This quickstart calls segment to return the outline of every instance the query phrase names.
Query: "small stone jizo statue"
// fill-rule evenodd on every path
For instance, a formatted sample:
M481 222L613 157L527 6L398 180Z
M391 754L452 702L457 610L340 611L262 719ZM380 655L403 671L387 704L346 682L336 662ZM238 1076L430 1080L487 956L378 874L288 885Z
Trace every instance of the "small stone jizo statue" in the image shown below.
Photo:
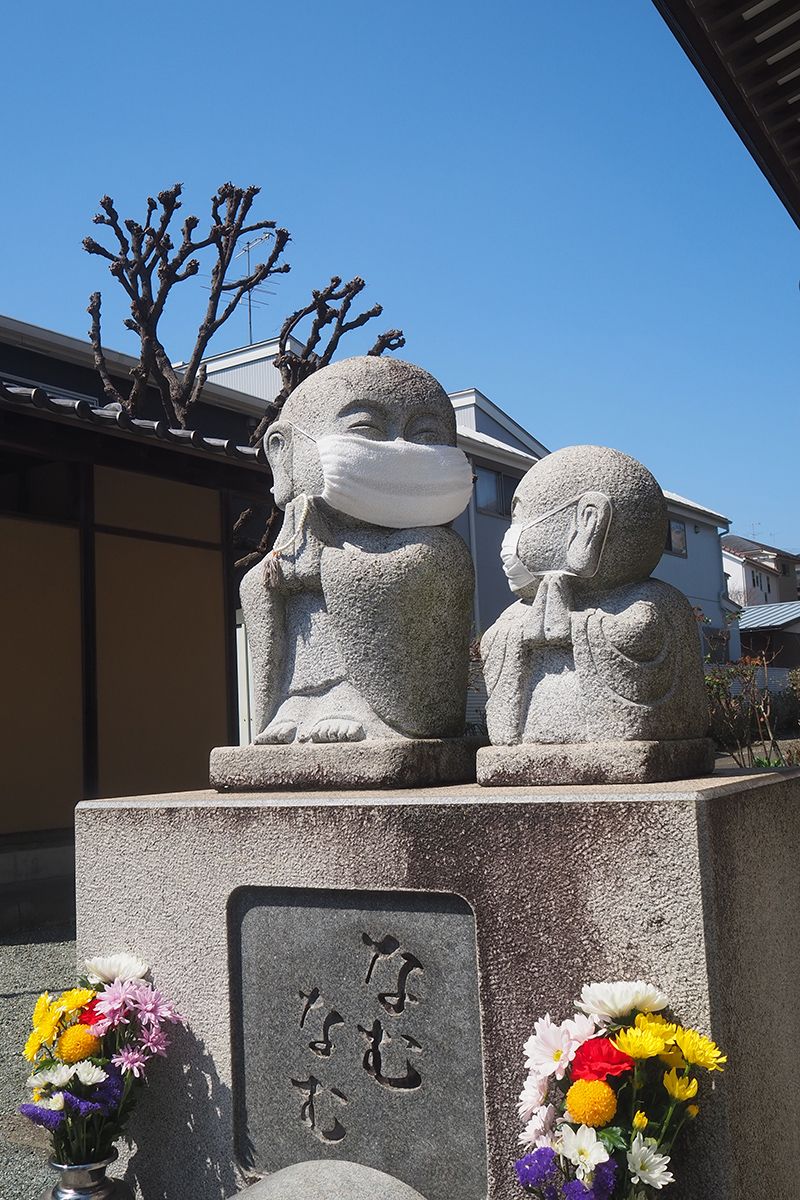
M492 746L478 753L478 778L481 783L631 782L685 777L713 770L713 744L705 738L708 720L700 643L693 611L685 597L672 586L649 577L664 551L667 528L666 502L657 481L640 463L613 449L580 445L557 451L538 462L517 486L512 507L512 524L503 542L502 557L511 590L519 597L483 636L481 647L488 696L487 725Z

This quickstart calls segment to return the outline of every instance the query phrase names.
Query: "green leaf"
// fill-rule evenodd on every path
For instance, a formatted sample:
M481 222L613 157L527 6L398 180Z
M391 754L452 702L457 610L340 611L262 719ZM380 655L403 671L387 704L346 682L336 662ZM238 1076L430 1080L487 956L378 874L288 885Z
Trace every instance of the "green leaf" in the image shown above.
M598 1138L609 1152L616 1149L628 1149L628 1140L622 1128L614 1126L608 1126L596 1131Z

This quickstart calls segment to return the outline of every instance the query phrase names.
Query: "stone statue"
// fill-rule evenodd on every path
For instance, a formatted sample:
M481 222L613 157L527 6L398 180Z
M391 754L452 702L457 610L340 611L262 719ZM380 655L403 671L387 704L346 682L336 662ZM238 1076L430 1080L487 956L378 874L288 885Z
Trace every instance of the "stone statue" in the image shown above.
M585 782L631 782L688 777L713 771L713 744L706 737L708 715L700 643L694 615L686 598L672 586L649 577L664 551L667 528L667 507L657 480L639 463L615 449L578 445L549 454L528 471L514 494L511 525L500 552L511 589L519 597L484 635L480 644L487 690L487 727L492 746L478 752L478 780L483 784Z
M407 763L394 782L409 782L408 753L415 754L423 774L430 772L430 747L412 749L410 743L440 739L463 739L467 667L474 574L468 547L448 525L468 504L473 478L467 458L456 447L455 410L440 384L421 368L393 359L369 356L341 361L317 372L291 394L278 418L265 433L265 447L273 473L275 502L286 514L274 548L242 581L241 595L254 673L256 745L238 760L253 763L256 746L262 750L258 778L237 769L223 777L211 766L216 786L280 785L289 782L349 787L387 777L364 766L367 742L381 759Z

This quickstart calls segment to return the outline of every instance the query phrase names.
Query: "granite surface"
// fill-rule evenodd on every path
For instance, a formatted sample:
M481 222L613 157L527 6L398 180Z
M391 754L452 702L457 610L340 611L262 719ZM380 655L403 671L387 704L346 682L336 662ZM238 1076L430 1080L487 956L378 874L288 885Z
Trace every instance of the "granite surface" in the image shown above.
M558 745L534 744L482 747L477 753L477 781L484 786L516 785L522 782L533 785L581 785L603 783L644 783L702 777L713 773L715 762L714 744L709 738L683 741L617 741L589 742Z
M247 1200L427 1200L421 1194L400 1181L382 1172L353 1162L317 1160L299 1163L278 1172L272 1176L253 1185L240 1194Z
M582 985L595 979L644 978L666 991L678 1018L715 1038L729 1056L728 1068L701 1097L701 1119L689 1131L673 1200L741 1200L782 1194L800 1155L800 1129L791 1119L773 1122L767 1147L761 1124L753 1121L753 1081L764 1078L763 1041L752 1037L753 1013L777 1014L788 1029L800 1019L800 933L795 910L800 887L800 769L761 774L733 772L703 780L623 786L495 788L462 785L407 791L247 794L205 792L86 802L77 809L79 952L126 950L151 961L155 978L188 1020L131 1126L132 1146L126 1174L149 1200L222 1200L255 1179L233 1150L237 1090L231 1018L231 920L241 889L284 888L341 892L420 893L443 892L462 897L475 915L487 1142L475 1145L474 1158L486 1161L489 1200L518 1200L512 1166L517 1151L516 1101L524 1075L522 1046L535 1020L548 1010L556 1021L571 1015ZM792 1113L797 1107L800 1047L789 1037L769 1065L769 1102L776 1112ZM108 903L108 861L125 863L116 875L113 906ZM169 1126L171 1154L152 1154Z

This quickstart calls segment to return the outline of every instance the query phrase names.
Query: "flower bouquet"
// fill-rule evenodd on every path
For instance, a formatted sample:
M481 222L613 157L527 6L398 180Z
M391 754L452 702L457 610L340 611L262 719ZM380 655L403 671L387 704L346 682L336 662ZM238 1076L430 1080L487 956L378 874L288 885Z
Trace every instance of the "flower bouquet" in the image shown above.
M669 1168L671 1149L685 1121L696 1118L699 1081L694 1068L720 1072L726 1060L713 1042L698 1032L669 1022L660 1013L668 1004L666 995L642 981L593 984L584 987L574 1017L556 1026L548 1015L535 1023L533 1036L524 1045L528 1075L518 1104L525 1126L519 1140L528 1151L515 1165L517 1179L526 1192L543 1200L648 1200L675 1179Z
M182 1020L170 1003L144 979L148 966L128 954L87 960L78 986L51 1000L46 992L39 997L33 1013L33 1030L23 1051L33 1068L27 1084L33 1089L32 1103L22 1105L19 1112L50 1131L52 1140L54 1166L99 1163L117 1155L112 1145L121 1134L145 1081L145 1066L153 1056L165 1057L169 1039L164 1027Z

